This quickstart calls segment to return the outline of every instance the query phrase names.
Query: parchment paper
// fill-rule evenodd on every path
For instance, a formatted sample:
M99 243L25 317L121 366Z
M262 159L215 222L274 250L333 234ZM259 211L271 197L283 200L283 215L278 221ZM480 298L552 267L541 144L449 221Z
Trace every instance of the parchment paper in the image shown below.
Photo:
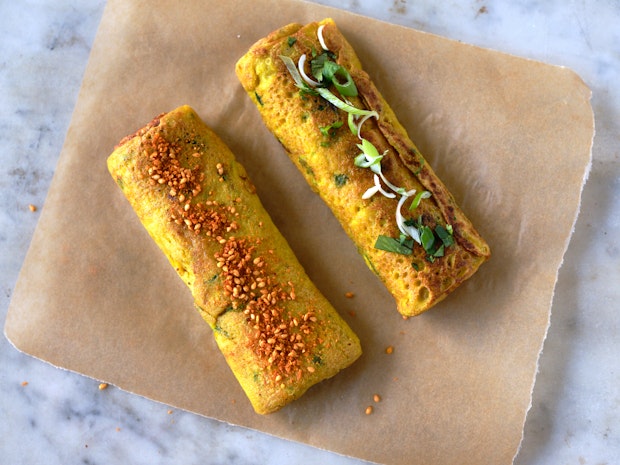
M116 385L123 389L196 413L371 461L398 464L510 464L517 451L535 377L538 358L547 329L556 277L578 212L581 189L589 168L593 128L589 88L570 70L521 59L312 4L280 0L139 1L111 0L106 7L52 185L10 306L5 333L18 349L54 364ZM302 399L267 418L254 413L212 340L211 331L195 311L188 291L145 232L106 170L105 159L119 140L160 113L186 103L192 105L232 148L251 176L266 207L315 282L362 339L364 354L351 368L310 390ZM316 20L332 16L356 49L367 70L417 144L490 245L494 256L472 279L427 314L404 321L391 298L368 269L327 208L307 186L262 122L234 76L234 64L253 42L286 23ZM364 415L367 405L374 405L373 415Z

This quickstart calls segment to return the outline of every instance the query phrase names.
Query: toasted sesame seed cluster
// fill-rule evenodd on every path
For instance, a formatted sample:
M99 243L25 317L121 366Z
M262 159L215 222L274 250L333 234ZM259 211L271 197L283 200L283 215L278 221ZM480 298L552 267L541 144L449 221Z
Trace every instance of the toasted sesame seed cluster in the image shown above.
M194 150L190 156L183 156L182 149L159 133L142 136L141 145L146 155L145 173L151 186L161 186L173 201L169 220L197 235L201 233L217 242L221 247L214 255L226 295L230 300L232 309L242 309L251 332L250 342L253 350L273 371L275 383L279 383L290 377L300 379L303 373L301 358L307 351L304 335L311 335L313 323L317 321L314 312L309 311L298 317L290 317L284 309L283 302L296 299L293 283L289 281L286 285L277 282L272 275L264 257L258 255L257 248L261 239L238 238L234 234L240 229L236 220L240 215L235 205L241 202L240 198L233 199L228 206L214 200L197 201L197 197L202 193L205 174L201 162L201 150ZM217 176L220 183L226 180L226 167L221 163L217 163L213 176ZM315 367L309 366L305 370L312 373Z

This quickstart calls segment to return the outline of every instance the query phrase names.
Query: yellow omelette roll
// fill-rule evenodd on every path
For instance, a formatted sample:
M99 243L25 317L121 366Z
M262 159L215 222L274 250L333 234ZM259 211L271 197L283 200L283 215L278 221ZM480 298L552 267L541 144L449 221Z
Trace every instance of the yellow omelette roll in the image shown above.
M191 291L197 308L207 323L212 327L217 344L257 413L271 413L303 395L310 386L334 375L355 361L362 354L358 338L309 279L288 245L264 209L246 172L228 148L189 106L184 106L156 118L134 134L123 139L108 158L108 169L146 229Z
M267 128L275 135L309 184L332 210L346 232L354 241L369 267L383 282L396 300L398 311L405 317L420 314L444 298L472 275L490 255L490 248L458 206L453 197L425 160L365 71L354 51L331 18L306 25L289 24L255 43L236 65L236 75L259 111Z

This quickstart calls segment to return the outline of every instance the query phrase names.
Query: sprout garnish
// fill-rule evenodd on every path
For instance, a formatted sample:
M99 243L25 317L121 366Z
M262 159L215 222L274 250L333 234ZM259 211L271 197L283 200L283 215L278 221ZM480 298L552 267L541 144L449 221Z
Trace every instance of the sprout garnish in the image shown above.
M413 242L420 244L426 251L428 260L432 262L437 257L443 256L444 248L454 244L452 225L448 224L444 227L437 225L434 231L429 227L422 224L422 215L416 220L404 218L401 210L408 198L414 197L408 210L413 211L419 207L421 200L430 198L432 194L428 191L407 190L391 183L382 172L381 160L388 153L388 149L381 155L375 145L361 136L361 127L370 118L380 118L376 111L357 108L346 98L358 96L358 92L354 81L348 70L334 61L336 56L327 47L323 34L324 24L317 29L317 37L324 53L317 55L314 49L310 67L313 79L305 71L307 57L305 53L301 55L296 66L292 58L282 55L280 56L296 85L303 92L320 96L337 108L347 113L347 122L351 133L358 137L362 143L356 145L362 151L354 160L355 166L370 169L374 174L374 184L363 193L362 199L369 199L378 192L390 199L400 196L396 209L396 222L401 234L400 240L380 235L374 247L388 251L408 255L412 253ZM339 128L343 123L320 129L325 134L332 128ZM341 98L328 89L331 84L339 94ZM382 184L386 185L392 192L385 189Z

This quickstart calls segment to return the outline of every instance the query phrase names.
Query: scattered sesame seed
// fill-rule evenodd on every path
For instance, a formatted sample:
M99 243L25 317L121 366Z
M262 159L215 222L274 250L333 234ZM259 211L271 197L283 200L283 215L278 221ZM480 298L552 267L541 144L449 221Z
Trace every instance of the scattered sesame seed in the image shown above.
M381 401L381 397L377 394L374 394L373 397L374 402L379 402Z
M22 386L24 387L28 385L28 381L24 381L21 383L21 387Z
M394 350L393 346L389 345L391 346L389 346L385 349L385 353L388 354L392 354Z
M354 297L354 293L350 292L346 292L345 295L346 298L352 298Z
M100 383L98 387L100 389L98 390L103 390L107 389L108 385L107 383Z
M181 229L210 239L220 245L219 251L214 254L225 296L230 299L231 307L235 309L242 308L251 334L249 343L252 349L270 368L275 383L285 384L288 377L301 377L302 358L307 356L309 342L302 342L304 335L308 335L317 319L312 310L297 316L288 315L283 306L284 302L297 299L292 281L287 286L276 282L262 254L258 253L257 248L261 241L257 240L251 244L249 240L233 236L239 227L234 218L241 217L244 210L242 197L235 197L227 204L212 199L213 191L198 198L203 191L205 175L201 161L203 155L197 150L184 155L182 149L173 142L166 140L164 134L142 132L142 148L147 157L144 175L152 185L159 186L171 202L170 221ZM225 164L217 163L215 168L218 178L212 179L223 182L226 170ZM268 249L265 254L273 254L274 250ZM315 367L308 367L307 371L312 373Z
M372 406L368 406L365 410L365 414L368 415L372 414L373 412L373 408Z
M28 205L30 211L33 212L37 211L37 207L35 205L31 204L29 204L29 207Z

